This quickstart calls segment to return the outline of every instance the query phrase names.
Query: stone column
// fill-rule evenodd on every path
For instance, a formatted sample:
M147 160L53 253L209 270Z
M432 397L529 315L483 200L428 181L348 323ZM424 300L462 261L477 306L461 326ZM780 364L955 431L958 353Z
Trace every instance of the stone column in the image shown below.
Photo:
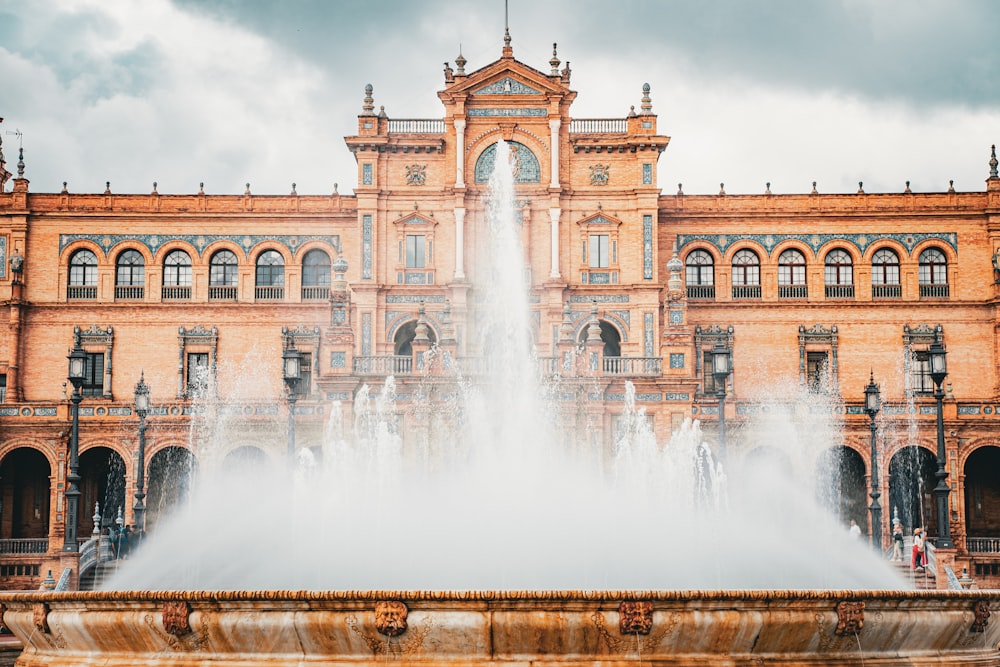
M456 119L454 122L456 133L456 173L455 188L465 188L464 177L464 156L465 152L464 139L464 135L466 124L465 119Z
M466 209L457 207L454 209L455 225L455 271L454 276L455 280L465 280L464 267L464 220Z
M551 177L550 188L559 188L559 131L561 123L560 119L549 119L549 125L550 129Z
M561 208L550 208L549 212L551 223L551 263L550 278L560 278L559 265L559 220L561 213Z

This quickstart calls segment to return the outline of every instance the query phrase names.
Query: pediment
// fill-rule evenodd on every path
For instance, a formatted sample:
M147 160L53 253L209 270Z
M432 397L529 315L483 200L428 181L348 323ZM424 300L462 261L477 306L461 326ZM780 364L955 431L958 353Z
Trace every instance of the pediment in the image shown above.
M621 225L622 221L616 218L601 213L597 213L578 220L577 223L580 226L592 226L596 227L600 226L617 227Z
M507 96L511 95L542 96L553 94L566 94L570 92L567 86L557 77L551 77L531 67L511 58L503 58L471 73L463 79L456 78L455 82L447 87L446 92L450 94L464 94L474 96Z
M414 213L397 219L394 224L401 226L434 226L438 223L432 218Z

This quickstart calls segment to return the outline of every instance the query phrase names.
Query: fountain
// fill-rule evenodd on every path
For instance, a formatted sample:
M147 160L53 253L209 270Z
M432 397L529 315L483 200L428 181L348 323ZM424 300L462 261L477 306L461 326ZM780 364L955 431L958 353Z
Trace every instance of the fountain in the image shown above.
M334 408L321 461L304 454L289 468L212 475L212 451L206 453L193 499L156 533L106 590L92 593L13 593L0 595L2 620L25 644L20 666L65 665L335 663L410 660L439 666L535 661L580 665L657 663L663 665L1000 664L1000 627L990 623L987 592L908 591L892 571L815 503L816 490L799 486L812 472L787 476L765 459L717 462L695 423L686 423L664 447L655 438L629 386L610 452L587 428L570 435L558 427L569 387L539 383L532 351L532 325L522 264L506 145L499 143L490 199L491 255L496 261L479 290L482 313L476 323L491 351L491 382L467 382L458 368L447 441L407 449L392 425L394 385L358 392L353 430L343 427ZM837 424L809 419L808 433L797 433L793 420L778 417L759 434L744 434L788 451L793 465L836 434ZM228 442L224 424L212 424L207 448ZM246 506L246 489L274 489L273 495Z

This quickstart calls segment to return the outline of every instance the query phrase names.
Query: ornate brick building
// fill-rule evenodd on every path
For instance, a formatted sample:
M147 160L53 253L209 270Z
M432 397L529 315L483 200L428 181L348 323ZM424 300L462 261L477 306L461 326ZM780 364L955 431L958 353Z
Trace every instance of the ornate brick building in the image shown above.
M377 108L372 87L366 89L356 135L345 138L359 165L354 195L263 195L167 194L92 193L32 193L22 153L10 186L0 187L0 294L9 324L0 332L0 586L35 588L48 571L77 566L75 553L65 551L73 389L67 382L67 349L85 353L79 408L79 542L96 530L91 513L98 506L105 525L121 507L124 521L132 523L136 493L145 494L148 530L180 491L169 482L199 462L190 429L209 395L228 397L223 410L244 420L247 435L226 454L275 460L285 455L287 410L281 355L292 343L301 356L294 414L298 448L317 448L333 401L348 411L359 388L396 376L404 430L412 438L434 428L406 411L417 383L449 380L424 354L435 344L467 369L490 351L475 348L473 307L486 244L486 183L500 138L512 145L541 374L557 370L586 389L585 409L610 443L628 382L661 442L687 418L699 418L711 436L724 406L730 457L748 457L765 447L742 437L741 427L790 386L825 398L824 410L842 424L840 443L795 474L839 479L838 511L870 528L871 442L864 390L873 374L881 386L877 456L886 546L891 516L941 535L931 491L937 483L937 408L930 364L931 345L942 344L949 355L942 416L953 553L942 554L985 584L1000 584L1000 391L997 364L1000 226L1000 181L995 154L984 167L984 192L891 193L805 194L663 194L656 165L670 138L659 133L648 84L621 119L574 119L571 71L554 53L545 71L517 61L507 36L501 59L469 73L461 56L445 68L440 119L393 119ZM142 375L152 388L145 455L141 458L133 390ZM718 383L710 370L715 349L731 350L733 372ZM812 419L789 408L788 419Z

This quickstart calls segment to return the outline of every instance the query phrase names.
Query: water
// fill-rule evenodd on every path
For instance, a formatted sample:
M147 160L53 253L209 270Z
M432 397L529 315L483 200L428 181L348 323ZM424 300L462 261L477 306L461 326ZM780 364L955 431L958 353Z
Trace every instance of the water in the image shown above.
M585 395L590 388L538 382L526 277L510 173L505 144L499 144L489 212L491 265L478 289L477 347L487 355L492 371L488 382L471 382L458 375L454 398L444 398L445 409L418 415L450 435L415 444L398 434L394 381L361 390L354 404L354 424L345 424L343 405L330 405L321 461L304 450L292 467L258 466L224 474L219 455L239 431L215 414L194 425L200 472L189 501L165 521L109 587L115 589L396 589L419 590L861 588L900 588L903 584L860 542L851 540L840 522L816 503L817 489L800 481L816 477L803 463L839 441L835 418L811 415L796 419L797 401L763 407L757 430L749 429L739 437L777 455L718 461L696 422L686 421L666 444L657 441L629 385L611 447L579 403L564 400L569 389ZM245 368L262 367L251 359Z

